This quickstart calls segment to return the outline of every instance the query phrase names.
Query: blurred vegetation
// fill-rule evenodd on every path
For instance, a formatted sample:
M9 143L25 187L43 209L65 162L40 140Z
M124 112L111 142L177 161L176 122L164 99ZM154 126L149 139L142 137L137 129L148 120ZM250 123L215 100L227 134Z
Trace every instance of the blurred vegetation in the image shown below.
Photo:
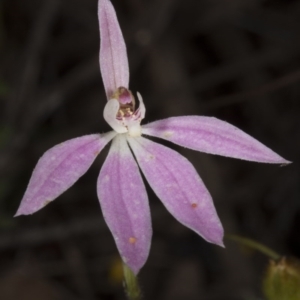
M300 299L300 261L296 259L292 258L284 258L277 262L271 261L268 267L264 280L264 293L266 296L267 300L296 300Z

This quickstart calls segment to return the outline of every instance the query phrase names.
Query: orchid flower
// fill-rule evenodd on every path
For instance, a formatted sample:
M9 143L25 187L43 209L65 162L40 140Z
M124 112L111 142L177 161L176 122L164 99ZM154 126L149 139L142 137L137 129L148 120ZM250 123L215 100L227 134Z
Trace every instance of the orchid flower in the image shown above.
M107 98L107 102L104 111L104 118L114 131L103 134L92 134L72 139L55 146L47 151L38 161L16 215L29 215L41 209L68 189L86 172L102 149L112 140L112 144L97 181L97 193L104 218L112 234L123 261L136 275L147 259L151 243L152 231L147 193L139 169L140 168L151 187L170 213L181 223L189 228L211 243L223 246L223 229L210 194L192 164L185 158L175 151L145 138L144 136L157 137L197 151L264 163L285 164L289 162L256 140L232 125L212 117L194 116L173 117L157 121L141 126L146 110L140 93L136 99L129 89L129 71L126 47L114 8L109 0L100 0L98 9L101 41L100 52L100 67Z

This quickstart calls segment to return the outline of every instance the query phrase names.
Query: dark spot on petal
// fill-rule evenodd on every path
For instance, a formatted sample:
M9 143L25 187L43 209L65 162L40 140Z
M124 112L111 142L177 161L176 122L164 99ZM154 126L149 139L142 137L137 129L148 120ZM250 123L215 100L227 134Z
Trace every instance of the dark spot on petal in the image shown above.
M131 244L135 244L137 240L135 237L130 237L129 240L130 245Z
M198 204L197 206L197 203L193 203L191 204L192 208L197 208Z

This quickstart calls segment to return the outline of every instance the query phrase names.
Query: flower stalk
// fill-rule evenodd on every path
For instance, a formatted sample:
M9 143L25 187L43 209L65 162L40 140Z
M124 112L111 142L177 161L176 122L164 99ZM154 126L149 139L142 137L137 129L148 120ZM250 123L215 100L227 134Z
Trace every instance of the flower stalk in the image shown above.
M237 236L239 235L234 235L226 234L225 237L226 238L233 241L237 242L242 245L246 246L252 249L256 250L270 258L276 261L278 261L281 257L280 255L268 247L254 240L248 238Z
M125 291L127 296L129 300L140 300L142 299L141 292L138 281L137 277L127 265L123 263L124 284Z

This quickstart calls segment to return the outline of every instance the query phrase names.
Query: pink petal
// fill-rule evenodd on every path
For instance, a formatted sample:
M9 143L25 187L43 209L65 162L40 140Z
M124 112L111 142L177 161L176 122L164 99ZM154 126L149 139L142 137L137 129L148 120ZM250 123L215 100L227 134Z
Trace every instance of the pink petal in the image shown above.
M236 127L228 123L212 117L190 116L185 116L181 117L174 117L154 122L143 126L142 133L148 135L158 137L197 151L214 154L246 160L267 163L271 163L286 164L291 162L286 160L258 141Z
M109 154L101 170L97 183L98 196L105 220L111 231L123 261L137 274L146 261L148 256L151 243L152 230L150 216L150 212L147 195L138 167L127 144L126 139L124 135L118 135L113 141Z
M103 81L107 96L109 100L115 91L120 87L128 88L129 82L129 68L126 47L113 5L109 0L99 0L98 12L100 31L101 44L100 47L100 67Z
M15 216L31 214L41 209L60 195L75 183L89 168L99 153L108 142L114 137L115 133L113 132L104 135L94 134L72 139L57 145L45 152L38 162L34 170L26 191L22 200L19 208Z
M145 176L153 190L161 200L171 214L180 222L200 235L209 242L222 246L223 230L221 223L218 217L211 197L201 179L192 165L188 160L175 151L146 139L141 138L128 138L129 143Z

